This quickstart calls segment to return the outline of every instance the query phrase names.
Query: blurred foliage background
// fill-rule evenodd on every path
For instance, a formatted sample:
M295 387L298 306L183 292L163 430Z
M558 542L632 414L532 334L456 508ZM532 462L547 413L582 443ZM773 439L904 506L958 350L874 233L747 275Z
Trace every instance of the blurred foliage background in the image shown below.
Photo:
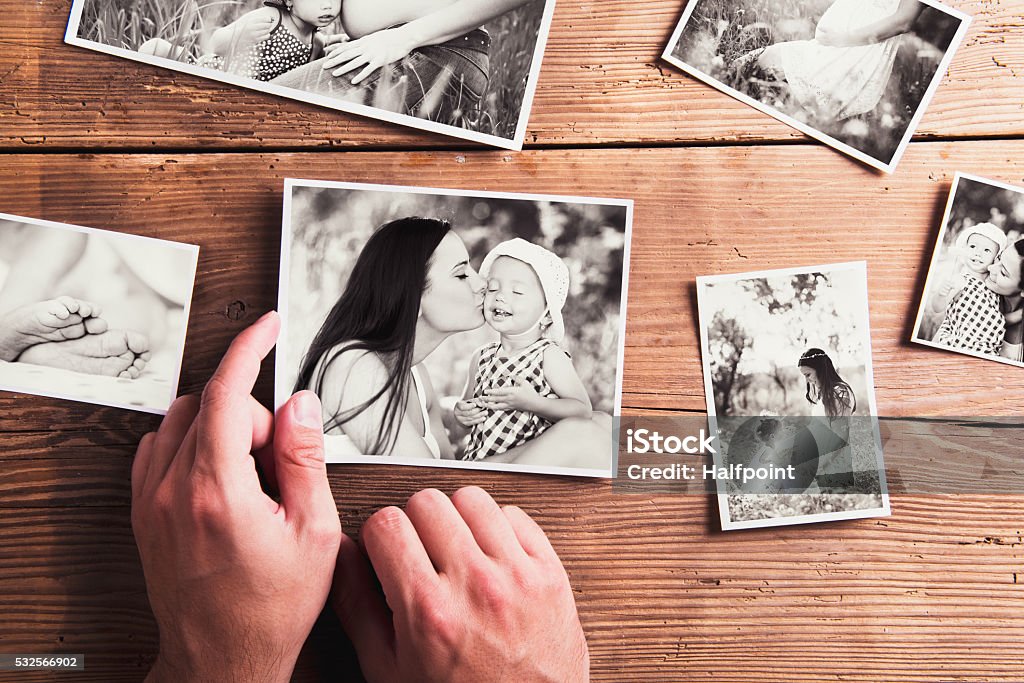
M621 310L626 208L620 206L350 189L299 187L292 194L290 267L287 294L287 350L284 356L286 385L293 385L303 354L345 286L349 273L366 241L377 227L396 218L418 216L448 220L467 247L473 267L478 268L485 254L501 242L518 236L547 248L561 257L570 269L570 292L563 313L567 333L563 346L570 353L579 376L588 389L595 409L613 414L617 375L618 349L622 325ZM486 324L479 329L450 337L424 361L438 396L461 395L469 372L469 359L476 348L498 337Z
M941 324L945 309L941 302L938 293L944 283L953 275L961 256L955 248L956 239L964 230L980 223L993 223L1004 231L1010 244L1024 236L1024 191L1014 191L966 178L960 178L945 228L929 271L928 290L922 303L921 315L917 336L930 341Z
M195 59L204 54L213 31L234 21L245 13L263 6L262 0L84 0L79 32L81 38L134 51L148 39L161 38L182 49L182 59ZM490 71L488 86L476 112L460 112L458 120L441 122L505 138L513 138L525 94L544 10L543 0L534 0L498 17L483 27L491 34ZM339 21L323 30L327 33L343 33L344 29Z
M822 348L830 357L839 373L855 390L859 415L868 415L871 387L867 386L866 372L869 356L867 321L864 316L867 295L860 270L838 270L721 282L705 286L701 318L708 321L709 356L706 360L710 368L716 412L720 417L770 415L809 415L812 407L805 397L806 383L797 366L800 355L810 347Z
M829 0L694 0L697 4L672 53L675 57L723 83L875 158L887 162L891 160L959 26L959 19L926 4L911 33L903 35L893 72L881 101L871 113L841 121L816 116L789 99L785 84L758 79L751 73L754 69L732 66L733 61L754 49L785 41L813 39L818 21L833 2Z

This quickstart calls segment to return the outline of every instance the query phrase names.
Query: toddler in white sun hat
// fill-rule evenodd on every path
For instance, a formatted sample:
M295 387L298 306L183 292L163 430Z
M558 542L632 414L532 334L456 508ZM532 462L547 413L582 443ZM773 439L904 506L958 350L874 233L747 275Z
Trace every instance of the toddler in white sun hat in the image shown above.
M951 251L955 258L951 272L941 280L932 298L932 309L937 314L944 315L949 304L971 279L983 281L987 279L990 267L1007 243L1007 236L1000 228L991 223L980 223L964 229L959 234Z
M476 460L504 453L533 439L557 421L572 417L590 418L592 409L590 399L567 353L559 345L565 333L562 311L569 291L569 270L559 257L547 249L518 237L497 245L484 259L479 272L487 281L483 312L487 324L500 335L500 341L486 344L475 352L470 364L467 386L454 411L455 419L470 430L469 444L463 456L463 460Z

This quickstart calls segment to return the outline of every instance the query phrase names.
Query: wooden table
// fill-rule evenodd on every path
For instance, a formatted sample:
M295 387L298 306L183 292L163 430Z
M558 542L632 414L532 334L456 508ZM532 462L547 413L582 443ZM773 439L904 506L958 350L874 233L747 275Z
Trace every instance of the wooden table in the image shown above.
M974 24L895 175L878 174L662 64L656 59L682 9L681 1L558 3L523 153L494 151L84 51L61 43L70 0L0 0L0 211L196 243L201 250L181 391L199 391L234 334L276 303L282 178L290 177L634 198L636 202L625 363L624 414L700 413L704 406L692 283L695 275L868 259L877 401L882 415L1019 415L1024 395L1024 371L908 344L907 340L950 181L956 169L1022 185L1024 178L1024 0L957 0ZM422 469L332 466L331 481L344 524L351 531L374 510L430 485L447 491L474 482L534 515L550 535L572 578L598 681L1024 681L1024 496L893 496L891 518L747 532L720 532L712 499L696 496L624 494L605 481ZM2 680L140 681L158 644L129 524L129 470L136 442L158 420L143 414L4 393L0 395L0 651L86 652L88 667L83 674L0 674ZM336 621L325 615L304 651L295 680L359 680ZM267 362L256 392L270 403L272 370Z

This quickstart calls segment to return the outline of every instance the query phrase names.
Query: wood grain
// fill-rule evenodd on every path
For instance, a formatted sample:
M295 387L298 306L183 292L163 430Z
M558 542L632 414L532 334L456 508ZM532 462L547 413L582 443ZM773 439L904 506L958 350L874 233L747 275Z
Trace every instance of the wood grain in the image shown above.
M796 132L677 72L657 59L685 2L559 2L540 79L524 153L476 151L473 145L178 74L62 44L70 0L0 1L0 211L200 244L201 251L181 383L182 393L199 391L234 334L276 303L283 178L289 177L630 198L635 200L623 399L625 415L698 416L705 410L692 281L699 275L857 260L868 262L874 367L879 411L888 416L1019 415L1024 393L1020 370L909 344L907 340L951 179L956 169L1024 185L1023 141L1024 64L1024 0L959 0L953 4L976 19L896 175L883 177L817 144L804 144ZM1020 683L1024 618L1024 521L1021 495L894 496L892 518L722 533L713 499L606 481L404 467L335 466L328 473L345 529L353 533L370 514L425 487L485 486L500 502L521 505L545 527L569 572L591 649L594 681L757 683L1001 681ZM129 520L131 462L137 440L160 423L150 415L0 391L0 651L86 652L88 668L80 674L0 673L0 681L81 681L116 683L142 680L158 644ZM293 681L361 681L353 654L332 614L320 619L300 659ZM909 440L899 442L900 456L921 467L935 455ZM273 369L267 362L254 393L269 406Z
M1019 499L979 497L899 499L894 518L786 529L720 534L704 496L627 495L615 492L608 483L489 475L484 482L500 502L521 505L543 525L569 571L591 649L595 681L913 681L958 680L1019 681L1018 644L1024 633L1019 613L1024 603L1023 542L1019 525ZM136 681L151 661L156 642L138 562L124 508L7 509L0 520L0 602L4 610L0 635L5 651L39 650L86 653L88 668L81 681ZM435 483L450 491L467 476L402 467L398 477L381 478L371 467L349 467L344 479L334 478L333 487L345 525L351 528L380 504L400 503L414 490ZM295 680L359 680L339 666L337 626L324 618L301 659ZM22 676L16 680L58 680L56 676Z
M473 144L303 104L85 50L62 43L71 0L0 0L0 86L0 146L12 149L65 148L206 148L469 147ZM528 126L528 145L689 144L803 140L794 130L685 75L658 59L686 4L680 0L656 0L639 11L629 0L604 0L592 3L558 3ZM1021 30L1024 0L957 0L949 4L975 17L971 30L921 124L920 137L963 137L1018 136L1024 134L1024 34Z
M704 395L695 315L694 278L701 275L862 260L868 263L871 323L879 413L883 415L1015 415L1024 389L1007 367L908 343L909 335L953 171L960 169L1020 184L1024 175L1024 141L975 141L912 144L898 177L879 176L823 148L778 146L707 149L550 150L521 153L480 152L146 155L7 155L1 185L7 212L66 222L87 220L94 227L199 243L201 250L182 378L183 391L194 391L203 385L232 336L259 314L275 306L283 178L296 177L628 198L636 200L630 272L623 405L631 409L704 409ZM0 398L0 425L26 403ZM648 180L651 168L660 169L657 183Z

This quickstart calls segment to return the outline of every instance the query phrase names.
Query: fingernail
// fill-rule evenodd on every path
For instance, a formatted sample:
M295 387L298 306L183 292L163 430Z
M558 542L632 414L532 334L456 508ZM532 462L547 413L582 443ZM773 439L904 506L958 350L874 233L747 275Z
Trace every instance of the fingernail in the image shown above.
M263 322L272 316L276 314L276 310L271 310L266 313L259 318L256 322L257 324Z
M293 403L294 416L297 422L304 427L321 430L323 429L323 422L321 410L321 403L317 395L310 391L301 391L294 396Z

